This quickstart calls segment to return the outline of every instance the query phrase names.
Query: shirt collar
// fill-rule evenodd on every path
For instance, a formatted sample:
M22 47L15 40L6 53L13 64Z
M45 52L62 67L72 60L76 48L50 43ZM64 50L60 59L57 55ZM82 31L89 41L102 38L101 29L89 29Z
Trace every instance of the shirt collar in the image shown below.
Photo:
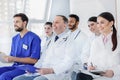
M105 45L111 38L112 34L112 33L113 32L110 33L106 36L102 35L102 38Z
M57 35L60 39L66 32L65 31L60 34L59 35L55 34L56 37Z
M102 39L103 38L111 39L112 33L111 31L107 36L102 35Z

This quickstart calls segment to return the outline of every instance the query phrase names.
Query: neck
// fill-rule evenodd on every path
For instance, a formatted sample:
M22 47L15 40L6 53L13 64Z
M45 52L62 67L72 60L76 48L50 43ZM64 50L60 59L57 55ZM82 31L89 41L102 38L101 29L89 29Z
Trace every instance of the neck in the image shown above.
M21 39L28 31L27 29L24 29L24 30L20 32Z
M47 37L51 37L53 34L53 33L49 35L47 35Z
M101 34L99 33L95 33L95 36L99 36Z
M104 33L102 34L105 36L106 36L112 32L112 30L109 30Z
M71 30L73 32L79 27L76 27Z

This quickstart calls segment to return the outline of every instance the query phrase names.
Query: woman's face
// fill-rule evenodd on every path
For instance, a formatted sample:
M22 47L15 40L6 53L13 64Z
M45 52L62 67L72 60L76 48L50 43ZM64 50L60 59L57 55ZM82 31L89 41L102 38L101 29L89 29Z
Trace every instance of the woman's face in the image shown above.
M45 25L44 28L46 36L51 36L53 31L52 27L49 25Z
M88 20L88 25L91 32L95 33L98 32L97 22L89 21Z
M111 21L111 22L104 18L99 16L97 19L97 26L101 34L105 34L109 32L110 30L111 32L111 28L113 24L113 21Z

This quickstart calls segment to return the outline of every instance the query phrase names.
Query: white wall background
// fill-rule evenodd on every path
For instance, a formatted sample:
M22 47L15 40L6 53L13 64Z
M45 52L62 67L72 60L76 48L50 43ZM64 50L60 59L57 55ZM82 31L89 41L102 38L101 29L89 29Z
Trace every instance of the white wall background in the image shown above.
M12 35L13 31L12 33L13 30L12 27L8 25L3 23L4 24L0 24L0 33L1 31L0 36L0 51L5 53L8 54L9 54L11 45L11 41L12 37L11 39ZM10 29L10 27L11 27L11 28Z
M116 7L117 9L116 8L117 14L117 23L118 33L120 36L120 0L116 0L117 7L116 5Z
M70 0L70 9L71 9L70 13L74 13L79 15L80 19L80 24L79 28L81 28L88 36L90 33L90 32L88 28L87 23L88 18L92 16L96 16L100 14L102 12L107 11L111 12L115 17L116 15L116 14L115 10L116 12L115 7L115 0Z
M63 15L67 17L68 17L68 16L70 12L70 0L52 0L51 12L50 10L51 13L50 14L49 21L53 21L54 17L57 15Z

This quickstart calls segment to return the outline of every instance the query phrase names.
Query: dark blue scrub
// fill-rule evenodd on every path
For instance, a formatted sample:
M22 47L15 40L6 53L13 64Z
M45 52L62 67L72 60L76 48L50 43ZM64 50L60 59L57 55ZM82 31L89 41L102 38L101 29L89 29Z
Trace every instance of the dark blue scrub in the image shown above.
M20 34L19 34L14 37L13 36L12 43L11 51L10 55L13 56L22 58L27 57L33 58L35 59L39 59L40 57L41 46L40 48L41 41L40 38L35 34L34 33L29 31L29 32L26 33L22 39L20 36ZM5 67L1 67L0 70L0 80L11 80L15 77L25 73L25 71L20 69L20 67L19 69L20 65L35 65L33 64L28 64L17 62L13 62L15 63L11 66Z

